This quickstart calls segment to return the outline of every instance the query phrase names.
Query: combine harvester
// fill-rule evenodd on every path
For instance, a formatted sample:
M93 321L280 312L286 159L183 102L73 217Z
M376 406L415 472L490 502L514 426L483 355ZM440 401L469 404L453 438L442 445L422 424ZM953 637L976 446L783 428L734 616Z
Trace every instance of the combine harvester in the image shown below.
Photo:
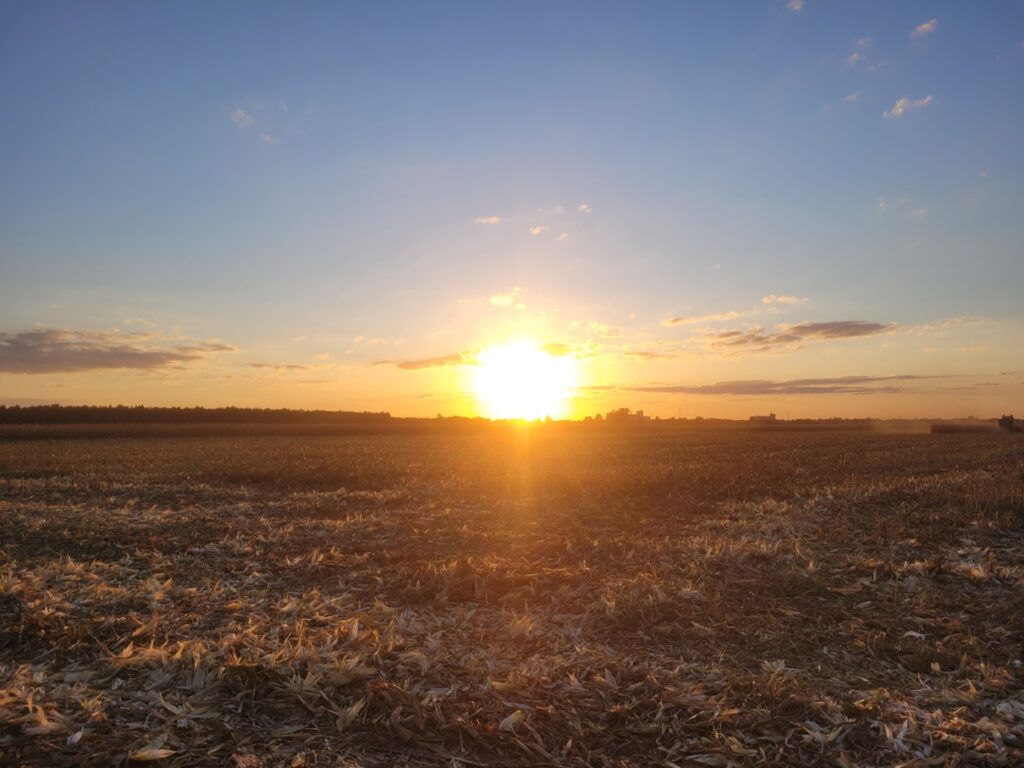
M969 434L978 433L987 434L1002 431L1013 433L1024 433L1024 421L1016 420L1013 415L1004 415L994 424L990 421L972 420L965 422L941 423L931 425L930 432L934 434Z
M999 419L998 424L1000 429L1010 432L1024 432L1024 421L1016 420L1012 414L1010 415L1004 415Z

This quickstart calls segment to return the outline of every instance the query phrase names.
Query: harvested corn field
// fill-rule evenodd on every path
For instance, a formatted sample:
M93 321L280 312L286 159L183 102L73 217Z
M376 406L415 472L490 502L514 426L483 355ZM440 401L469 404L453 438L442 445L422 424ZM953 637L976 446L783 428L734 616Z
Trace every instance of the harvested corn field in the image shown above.
M1010 435L888 435L865 433L619 433L551 426L444 435L183 437L0 441L0 762L6 765L327 766L1018 766L1024 762L1024 442Z

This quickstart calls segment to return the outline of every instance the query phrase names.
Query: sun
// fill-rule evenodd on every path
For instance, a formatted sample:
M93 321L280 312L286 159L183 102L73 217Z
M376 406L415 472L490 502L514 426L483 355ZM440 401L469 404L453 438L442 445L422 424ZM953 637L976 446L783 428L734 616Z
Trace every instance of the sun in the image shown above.
M521 419L528 420L565 417L577 383L576 360L568 354L555 354L532 341L521 340L481 350L472 374L472 389L483 415L498 419Z

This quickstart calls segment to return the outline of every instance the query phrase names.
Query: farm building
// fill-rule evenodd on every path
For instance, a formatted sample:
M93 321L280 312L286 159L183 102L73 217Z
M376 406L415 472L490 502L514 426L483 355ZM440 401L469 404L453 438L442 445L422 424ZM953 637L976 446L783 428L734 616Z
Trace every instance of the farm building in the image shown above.
M644 411L640 410L633 412L628 408L619 408L608 413L605 418L606 423L616 424L639 423L649 421L650 417L644 415Z

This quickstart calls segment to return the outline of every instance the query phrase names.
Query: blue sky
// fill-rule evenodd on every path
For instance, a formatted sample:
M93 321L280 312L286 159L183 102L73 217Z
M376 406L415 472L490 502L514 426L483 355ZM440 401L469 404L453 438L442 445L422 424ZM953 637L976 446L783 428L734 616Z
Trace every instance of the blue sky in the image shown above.
M932 390L872 391L852 405L827 397L800 400L808 414L854 409L901 413L912 394L937 408L1010 406L1021 394L1024 358L1016 341L1024 318L1024 5L1013 3L830 3L807 0L798 9L784 1L734 4L492 3L217 3L0 3L0 240L0 390L8 398L382 407L398 412L472 409L458 399L458 371L397 369L372 362L432 359L525 333L572 346L601 386L704 385L722 381L897 375L942 376ZM723 350L715 334L849 320L873 322L886 330L853 338L834 336ZM235 350L170 363L89 367L78 334L94 334L88 344L153 352L215 340ZM739 412L753 404L672 393L647 405L667 411ZM44 350L14 343L31 328L61 331ZM962 389L1017 369L965 403ZM53 363L26 370L22 354L55 355ZM62 353L81 355L71 371L60 368ZM640 367L627 353L659 354ZM600 406L636 397L620 389ZM671 318L715 318L672 325ZM765 303L770 294L800 301Z

